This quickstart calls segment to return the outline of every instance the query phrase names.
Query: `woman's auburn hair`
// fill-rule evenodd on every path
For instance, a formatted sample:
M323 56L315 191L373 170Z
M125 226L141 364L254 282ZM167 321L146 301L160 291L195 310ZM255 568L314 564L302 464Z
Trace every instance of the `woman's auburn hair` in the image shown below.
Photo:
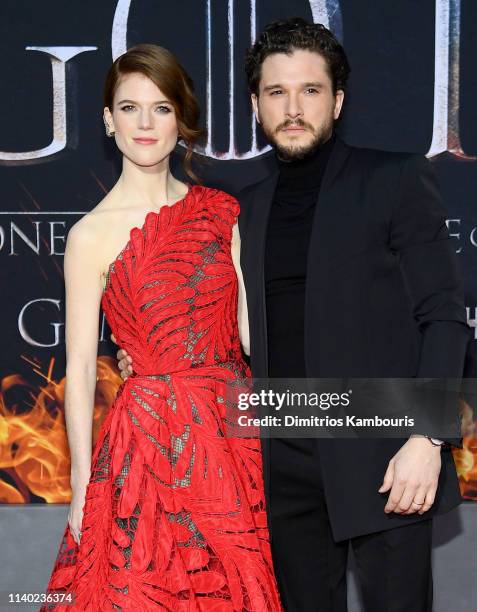
M104 106L112 109L114 97L122 77L128 74L139 73L149 78L161 91L173 105L177 120L179 136L187 146L183 162L183 166L187 175L197 183L199 179L192 169L193 146L205 135L205 130L199 127L200 109L194 90L193 81L175 56L168 49L152 44L138 44L117 58L112 65L107 74L104 88Z

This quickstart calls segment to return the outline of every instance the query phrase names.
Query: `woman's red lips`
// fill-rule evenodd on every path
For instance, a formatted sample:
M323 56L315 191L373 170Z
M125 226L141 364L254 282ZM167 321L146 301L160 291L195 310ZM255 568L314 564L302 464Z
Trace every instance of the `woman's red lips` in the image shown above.
M151 138L138 137L133 139L136 143L141 144L153 144L157 142L157 139Z

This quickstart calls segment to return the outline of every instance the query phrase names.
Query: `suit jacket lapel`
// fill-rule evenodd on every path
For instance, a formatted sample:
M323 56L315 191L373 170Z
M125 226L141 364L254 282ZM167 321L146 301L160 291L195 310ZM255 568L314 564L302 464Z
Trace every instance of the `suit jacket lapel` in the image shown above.
M320 194L330 187L331 183L337 178L337 176L342 169L351 152L352 148L345 143L339 136L336 136L336 140L330 155L323 178Z

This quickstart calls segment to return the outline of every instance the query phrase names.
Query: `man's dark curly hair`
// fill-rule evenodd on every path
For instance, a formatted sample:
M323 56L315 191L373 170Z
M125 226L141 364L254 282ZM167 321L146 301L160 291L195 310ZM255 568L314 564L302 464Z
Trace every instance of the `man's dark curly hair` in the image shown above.
M333 86L334 94L339 89L345 90L350 68L344 49L331 32L324 25L311 23L300 17L295 17L273 22L267 26L246 54L245 67L249 88L252 93L258 94L261 75L261 68L264 61L268 56L278 53L292 54L294 50L301 49L316 52L325 59Z

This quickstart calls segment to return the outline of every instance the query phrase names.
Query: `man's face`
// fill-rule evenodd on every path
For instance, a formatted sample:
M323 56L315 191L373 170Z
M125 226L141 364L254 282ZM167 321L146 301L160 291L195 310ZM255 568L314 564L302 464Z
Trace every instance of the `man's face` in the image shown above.
M305 50L296 50L290 55L279 53L270 55L263 61L258 96L252 93L252 105L257 119L271 143L276 149L279 157L284 160L296 160L305 158L328 139L331 135L334 121L339 117L345 93L340 89L334 95L331 79L327 71L325 59L317 53Z

